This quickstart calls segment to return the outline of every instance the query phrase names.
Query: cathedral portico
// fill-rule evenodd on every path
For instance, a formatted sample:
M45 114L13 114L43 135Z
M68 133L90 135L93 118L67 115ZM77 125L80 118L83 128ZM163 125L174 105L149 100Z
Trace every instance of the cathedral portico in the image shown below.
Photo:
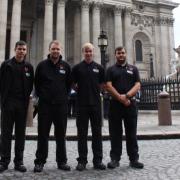
M149 54L153 54L153 61L155 76L163 76L170 73L170 61L174 58L174 54L173 50L174 46L173 21L173 16L172 11L178 4L171 1L165 1L159 0L155 1L139 0L37 0L0 0L0 60L1 62L8 58L12 57L14 49L15 42L20 39L27 41L29 48L29 55L26 57L36 66L38 62L42 60L47 55L49 42L53 39L57 39L61 42L63 49L63 57L72 65L81 61L81 47L84 42L92 42L95 47L95 60L100 63L100 51L98 45L98 37L102 29L107 32L108 42L107 56L109 60L108 66L114 63L114 48L120 45L124 45L127 49L129 62L138 66L142 77L146 78L150 76Z

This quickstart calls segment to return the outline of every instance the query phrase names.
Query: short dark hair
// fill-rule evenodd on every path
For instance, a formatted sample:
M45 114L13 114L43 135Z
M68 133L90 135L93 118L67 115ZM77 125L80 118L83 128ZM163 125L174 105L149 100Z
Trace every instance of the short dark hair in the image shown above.
M15 45L15 50L17 47L18 46L22 46L23 45L27 46L27 43L25 41L19 40L21 41L17 41Z
M51 48L52 44L54 44L59 45L62 50L62 46L61 43L57 40L52 40L49 44L49 50Z
M120 46L116 47L115 51L115 55L117 51L120 51L124 49L126 53L126 48L123 46Z

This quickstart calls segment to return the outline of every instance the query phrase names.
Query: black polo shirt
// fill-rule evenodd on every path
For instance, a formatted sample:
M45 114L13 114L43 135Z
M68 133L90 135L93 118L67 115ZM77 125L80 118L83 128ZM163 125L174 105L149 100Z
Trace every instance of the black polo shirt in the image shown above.
M12 61L14 61L13 71L15 72L12 77L12 83L9 91L9 95L8 99L23 100L25 99L23 82L24 66L24 61L22 62L16 62L15 58L13 58Z
M108 68L106 78L106 82L112 82L112 86L121 94L125 94L134 86L136 82L140 82L140 78L139 73L137 67L133 66L134 65L127 64L123 66L116 64Z
M39 63L36 69L35 78L35 87L36 93L40 100L41 100L48 103L55 104L59 104L67 102L67 99L70 87L70 76L71 70L69 65L64 61L62 61L61 56L59 60L55 65L49 58Z
M103 67L95 62L94 61L89 64L84 61L81 62L73 67L72 71L72 75L73 81L78 86L77 95L78 103L80 106L89 105L95 105L100 104L100 84L104 83L105 79L104 71Z

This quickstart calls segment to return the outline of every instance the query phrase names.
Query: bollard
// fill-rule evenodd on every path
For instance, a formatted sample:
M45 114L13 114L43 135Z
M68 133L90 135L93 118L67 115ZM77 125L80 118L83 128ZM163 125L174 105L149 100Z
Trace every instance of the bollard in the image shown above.
M161 92L158 96L158 115L159 125L172 125L171 112L171 107L170 98L169 94L165 91Z

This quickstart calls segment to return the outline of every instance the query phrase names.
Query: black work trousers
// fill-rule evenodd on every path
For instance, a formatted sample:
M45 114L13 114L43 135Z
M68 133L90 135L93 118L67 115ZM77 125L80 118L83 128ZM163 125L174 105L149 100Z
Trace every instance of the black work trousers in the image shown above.
M2 148L0 164L7 165L10 163L11 157L11 145L13 129L13 128L15 124L15 133L14 131L15 137L15 156L14 161L15 165L19 165L23 164L23 156L25 141L26 118L27 107L26 109L25 107L25 103L24 101L16 100L8 100L2 108L1 111L1 143Z
M123 131L122 122L124 122L125 133L126 137L126 147L128 156L130 161L134 161L139 159L138 149L137 138L137 108L135 102L132 102L130 106L126 107L117 101L112 100L110 103L109 116L109 131L110 135L111 147L110 156L112 160L116 160L119 161L121 157L122 153L122 139Z
M102 150L102 136L101 117L101 110L100 106L84 106L82 107L78 107L77 114L77 120L78 140L78 150L79 156L77 159L78 162L87 164L85 163L89 162L87 160L88 149L87 142L88 129L89 121L90 119L92 134L92 141L93 159L93 163L95 164L101 162L102 160L103 155Z
M39 163L45 164L48 156L48 143L49 135L52 123L54 124L54 134L56 141L56 160L57 164L64 163L68 162L67 161L66 150L66 143L65 139L66 137L67 117L67 104L66 102L61 104L50 104L43 102L39 102L38 109L38 140L37 145L36 158L34 162L36 164L41 164Z

